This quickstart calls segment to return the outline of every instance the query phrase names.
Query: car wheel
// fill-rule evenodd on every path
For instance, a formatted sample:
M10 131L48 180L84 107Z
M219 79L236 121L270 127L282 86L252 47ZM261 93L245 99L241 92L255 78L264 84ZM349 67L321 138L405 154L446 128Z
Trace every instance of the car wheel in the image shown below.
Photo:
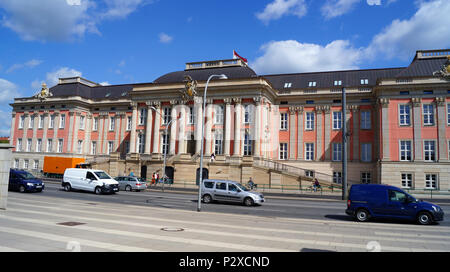
M64 191L69 192L71 191L71 185L67 183L67 184L64 185Z
M129 185L128 185L125 187L125 191L129 191L132 192L132 187Z
M356 219L360 222L365 222L369 220L370 215L368 211L364 209L359 209L356 213Z
M20 185L19 190L20 193L25 193L26 192L26 188L22 185Z
M212 198L209 194L205 194L203 197L203 202L206 203L210 203L212 202Z
M248 197L244 199L244 205L247 206L253 206L254 204L254 200L252 198Z
M431 214L427 212L420 212L418 215L417 220L419 224L424 225L428 225L432 223L433 221Z
M102 192L101 187L96 187L94 192L96 193L94 194L100 195Z

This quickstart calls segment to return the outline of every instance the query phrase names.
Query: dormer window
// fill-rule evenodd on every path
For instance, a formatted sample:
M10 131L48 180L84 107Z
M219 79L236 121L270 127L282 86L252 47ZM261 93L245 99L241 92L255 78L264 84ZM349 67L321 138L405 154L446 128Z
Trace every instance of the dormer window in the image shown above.
M334 82L334 86L341 86L342 84L342 80L335 80Z
M308 87L316 87L317 83L316 81L311 81L308 83Z
M361 79L360 83L361 81L361 85L368 85L368 79Z
M285 83L284 86L284 88L291 88L292 87L292 83L288 82L290 83Z

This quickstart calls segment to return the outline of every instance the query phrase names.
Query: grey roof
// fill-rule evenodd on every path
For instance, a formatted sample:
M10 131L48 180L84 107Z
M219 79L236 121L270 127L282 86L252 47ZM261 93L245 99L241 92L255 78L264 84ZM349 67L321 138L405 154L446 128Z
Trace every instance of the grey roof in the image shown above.
M400 72L404 70L404 68L391 68L389 69L354 70L344 71L336 71L324 72L308 73L290 74L268 75L261 76L269 80L275 89L285 89L285 83L292 83L290 89L322 88L345 87L352 87L359 86L363 87L368 86L375 86L378 79L381 78L392 78ZM342 81L342 86L334 86L334 81ZM361 83L361 79L368 79L368 84L361 85ZM316 86L312 87L309 86L309 82L316 82Z
M153 83L176 83L183 82L185 74L191 76L193 80L202 81L207 81L210 75L215 74L224 74L230 79L238 79L256 77L256 73L250 68L246 66L234 66L232 67L211 68L205 69L198 69L179 71L169 73L162 76L156 79ZM219 80L214 78L211 80Z
M432 76L434 72L440 70L442 67L447 61L447 57L443 56L445 57L438 58L420 59L415 59L409 66L396 76L397 77L411 77Z
M120 85L100 86L90 87L80 83L70 83L68 84L59 84L54 86L50 88L50 92L55 96L61 97L70 96L75 96L77 95L84 98L96 100L107 99L118 99L128 97L133 88L133 84Z

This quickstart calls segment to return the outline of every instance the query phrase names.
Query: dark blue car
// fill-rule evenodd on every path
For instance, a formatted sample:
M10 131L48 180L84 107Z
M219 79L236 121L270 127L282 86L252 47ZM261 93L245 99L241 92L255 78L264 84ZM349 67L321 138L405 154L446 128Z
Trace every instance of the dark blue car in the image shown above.
M401 219L417 221L419 224L426 225L443 220L444 216L443 210L437 205L417 199L397 187L387 185L365 184L356 184L351 186L347 203L346 213L354 217L357 221L364 222L372 218L380 218Z
M10 169L9 184L9 190L12 190L22 192L42 192L42 190L44 190L45 185L43 181L35 177L30 173L24 170Z

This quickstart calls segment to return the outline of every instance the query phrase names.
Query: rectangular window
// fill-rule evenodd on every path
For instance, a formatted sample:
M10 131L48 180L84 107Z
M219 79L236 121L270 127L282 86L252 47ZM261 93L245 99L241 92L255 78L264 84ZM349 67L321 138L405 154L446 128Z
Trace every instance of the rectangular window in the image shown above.
M401 173L401 178L402 188L409 189L413 188L412 185L413 183L412 178L412 174L410 173Z
M280 113L280 130L287 130L288 128L288 113Z
M129 116L127 118L127 126L126 130L129 130L127 131L131 130L132 124L132 118L133 117Z
M369 111L362 111L361 114L361 129L371 129L371 112Z
M91 153L92 155L96 155L97 153L97 143L96 141L92 141L91 144Z
M171 108L169 107L164 107L163 110L163 125L164 125L168 124L171 120Z
M244 108L244 123L246 124L250 124L251 122L251 113L252 105L245 105Z
M109 125L109 129L110 131L114 131L115 129L115 117L110 117L109 122L110 120Z
M219 155L223 154L223 136L222 132L217 130L214 134L214 153L215 155Z
M97 131L98 129L98 124L99 120L97 117L93 119L93 131Z
M195 124L195 111L194 107L189 107L189 124Z
M85 116L80 116L79 129L80 129L84 130L85 126Z
M292 87L292 83L289 82L284 84L284 88L291 88Z
M32 140L33 139L27 139L27 143L26 150L27 152L31 152Z
M106 154L111 154L114 150L114 142L112 141L108 141L108 153Z
M424 141L424 160L428 162L432 162L435 161L436 158L435 153L436 155L435 148L435 141L426 141L428 140Z
M46 152L52 152L53 148L53 140L51 139L47 139L47 143Z
M364 162L371 162L372 160L372 144L370 143L362 143L361 146L361 160Z
M340 143L333 143L333 153L332 160L335 161L341 161L342 159L342 144Z
M18 138L17 141L17 151L22 151L23 146L22 145L22 139Z
M306 112L305 127L306 130L314 130L314 120L315 116L314 112Z
M368 79L361 79L360 83L362 84L360 85L368 85Z
M145 134L142 133L138 135L138 152L142 154L143 153L145 152Z
M428 189L438 189L438 185L437 174L425 174L425 188Z
M251 139L250 134L246 133L245 132L244 139L244 155L247 156L251 156L253 154L252 151L253 141Z
M25 117L24 115L21 115L19 120L19 124L18 128L21 129L24 127Z
M223 124L224 116L224 107L221 105L215 105L214 108L214 124Z
M450 104L447 104L447 125L449 125L450 127Z
M52 129L54 128L55 116L54 114L50 116L49 128Z
M34 160L33 165L33 169L36 170L39 168L39 160Z
M312 170L305 170L305 176L310 178L314 178L315 174L316 173Z
M342 183L342 172L333 172L333 183L340 184Z
M333 129L341 129L342 127L342 112L340 111L338 112L333 112Z
M39 115L39 117L38 128L41 129L44 127L44 115Z
M371 177L371 173L369 172L361 172L361 183L364 184L370 184L372 180Z
M409 140L401 140L400 143L400 161L412 161L412 142Z
M139 113L139 125L144 125L146 121L147 113L147 109L145 108L140 108Z
M405 104L401 105L399 105L399 122L400 126L409 126L410 124L410 106Z
M78 154L82 154L83 146L83 140L78 140L77 145L77 152Z
M316 87L317 83L318 82L313 81L310 81L308 84L309 87Z
M426 125L434 125L434 109L432 104L424 104L423 107L423 124Z
M30 160L26 159L24 161L24 167L22 168L27 169L29 168L29 161Z
M14 168L19 168L19 159L15 159L14 164Z
M58 153L62 153L63 151L63 139L58 139L58 144L57 151Z
M65 114L62 114L60 117L60 121L59 128L61 129L65 128Z
M288 158L288 144L286 143L280 143L279 148L279 159L282 160L287 160Z
M168 154L169 148L169 143L170 135L168 134L162 134L162 154Z
M36 152L42 152L42 139L37 139L36 146Z
M334 86L341 86L342 84L342 80L335 80L334 82Z
M35 118L33 114L31 117L30 115L29 129L33 129L34 127L34 120Z
M306 143L305 146L305 160L311 161L314 160L314 143Z

